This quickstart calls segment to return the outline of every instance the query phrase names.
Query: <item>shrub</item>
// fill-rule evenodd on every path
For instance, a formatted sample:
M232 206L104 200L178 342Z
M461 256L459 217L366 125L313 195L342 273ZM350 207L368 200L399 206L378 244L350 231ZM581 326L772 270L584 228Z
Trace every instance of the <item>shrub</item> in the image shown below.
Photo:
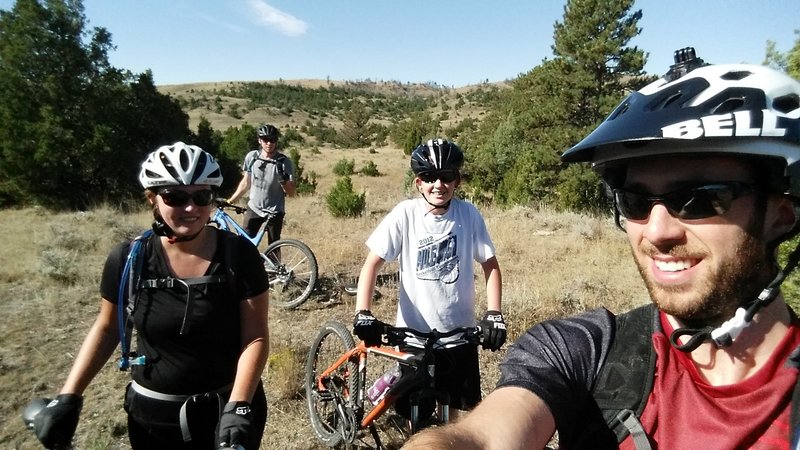
M298 150L290 147L289 156L292 161L295 168L295 178L296 192L301 195L306 194L312 194L316 191L317 183L317 174L313 171L307 176L304 175L304 167L300 164L301 156Z
M378 170L377 166L374 162L370 160L371 161L367 161L360 171L361 174L367 176L372 177L376 177L381 175Z
M358 194L353 190L352 179L348 176L343 176L338 179L335 185L325 198L328 209L334 217L356 217L362 214L366 204L365 197L365 193Z
M349 160L344 158L338 161L337 161L333 168L333 174L340 176L348 176L354 174L354 168L355 164L354 160Z

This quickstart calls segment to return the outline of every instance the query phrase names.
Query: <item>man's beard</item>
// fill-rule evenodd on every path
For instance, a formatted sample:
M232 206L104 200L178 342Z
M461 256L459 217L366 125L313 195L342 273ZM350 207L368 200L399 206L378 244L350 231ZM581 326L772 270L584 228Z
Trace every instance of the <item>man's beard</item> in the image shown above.
M773 271L766 269L769 265L764 243L743 230L740 234L739 244L734 252L736 256L718 266L702 280L698 281L691 291L690 297L685 296L684 288L657 285L649 276L646 269L637 258L637 267L645 283L652 300L659 309L681 321L684 325L693 327L706 325L717 326L732 317L738 307L755 300L768 283L767 276ZM670 250L670 254L678 255L683 252L677 247ZM647 254L653 253L641 249Z

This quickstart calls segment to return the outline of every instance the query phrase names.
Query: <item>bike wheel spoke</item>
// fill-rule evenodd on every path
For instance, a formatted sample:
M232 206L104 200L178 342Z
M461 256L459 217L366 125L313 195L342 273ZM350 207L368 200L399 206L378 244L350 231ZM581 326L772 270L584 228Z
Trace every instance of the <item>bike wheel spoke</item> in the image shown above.
M358 419L354 413L357 408L352 394L357 391L357 365L351 360L334 369L325 379L320 379L321 374L329 368L343 354L354 347L354 341L348 330L342 324L335 322L328 322L318 335L311 347L306 364L306 393L309 412L312 426L319 439L327 446L332 447L343 441L353 443L358 429Z
M300 241L287 239L274 242L269 246L264 254L265 260L265 266L270 277L270 292L271 302L281 307L290 308L298 306L310 296L315 286L318 274L318 268L316 260L310 249Z

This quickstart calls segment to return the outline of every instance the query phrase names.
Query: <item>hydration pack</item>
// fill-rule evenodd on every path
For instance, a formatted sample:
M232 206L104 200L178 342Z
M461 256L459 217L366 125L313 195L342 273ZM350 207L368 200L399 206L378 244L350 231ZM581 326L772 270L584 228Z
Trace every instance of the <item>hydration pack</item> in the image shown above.
M118 303L118 322L122 355L118 363L119 370L126 371L132 365L146 365L146 357L130 350L131 339L133 330L133 314L138 302L138 296L142 289L156 289L171 288L177 285L183 285L187 291L187 302L180 334L187 333L190 325L187 321L192 304L194 286L227 282L230 286L230 292L236 292L236 278L233 268L233 242L229 241L236 236L225 232L219 232L218 243L223 246L224 255L225 273L221 274L182 279L169 276L161 278L142 279L142 271L146 253L144 249L151 244L150 240L155 235L152 230L147 230L131 241L120 281L117 299ZM208 273L214 273L220 263L212 263Z

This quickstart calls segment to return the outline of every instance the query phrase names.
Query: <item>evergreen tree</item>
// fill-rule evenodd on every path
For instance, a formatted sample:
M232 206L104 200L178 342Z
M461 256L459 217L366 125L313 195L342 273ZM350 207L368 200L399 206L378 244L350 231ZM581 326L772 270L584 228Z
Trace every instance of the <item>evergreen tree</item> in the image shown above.
M778 51L774 41L768 40L765 59L763 64L786 72L796 79L800 80L800 30L795 30L796 39L792 48L785 54Z
M18 0L10 11L0 11L0 169L0 205L34 203L58 207L85 208L104 200L116 202L140 193L135 169L146 154L157 146L189 137L188 119L177 103L157 92L150 72L134 77L130 72L117 69L108 64L108 51L113 49L110 33L102 27L88 31L81 0Z
M471 145L468 154L468 168L474 176L471 181L502 204L525 203L546 203L565 208L596 209L603 206L602 188L597 178L581 171L565 170L558 160L560 154L584 136L606 116L621 99L627 89L634 89L643 84L644 53L636 47L628 47L628 42L641 31L636 25L641 16L641 11L630 11L634 0L570 0L565 7L563 21L554 25L554 57L514 80L511 90L502 93L496 109L484 120L478 133L466 139Z
M356 148L369 146L374 138L374 132L370 126L370 119L373 113L359 101L356 100L351 103L351 107L343 114L342 121L342 128L338 135L339 144L343 147L348 148Z

